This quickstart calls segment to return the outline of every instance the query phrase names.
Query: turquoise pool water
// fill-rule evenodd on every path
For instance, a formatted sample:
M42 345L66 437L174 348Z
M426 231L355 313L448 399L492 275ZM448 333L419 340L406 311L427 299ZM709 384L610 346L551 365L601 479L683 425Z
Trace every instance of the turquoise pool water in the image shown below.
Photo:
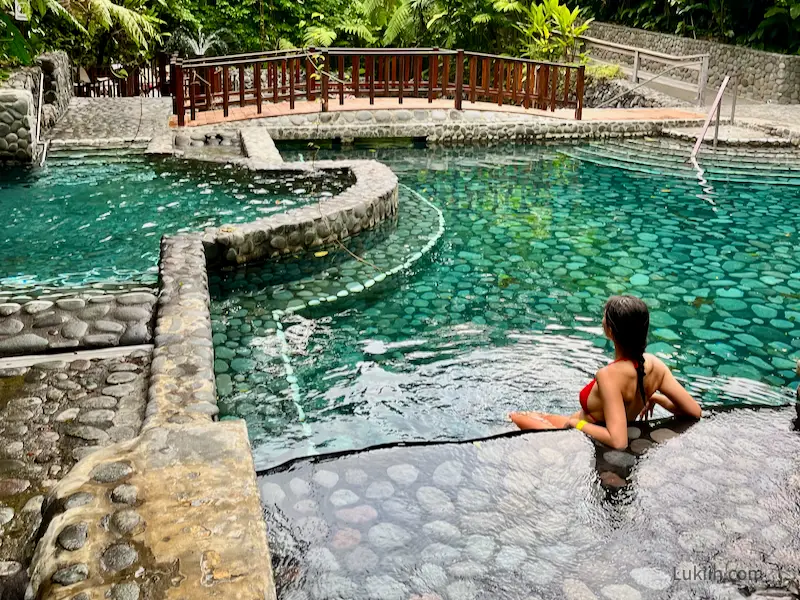
M194 231L226 222L248 221L303 204L339 190L341 186L332 180L322 188L297 178L277 181L220 165L107 154L96 156L52 157L43 169L0 169L0 210L4 217L0 226L0 289L30 290L44 286L76 286L109 281L156 281L160 237L167 233Z
M504 146L498 148L423 150L403 147L327 152L325 157L372 157L391 165L405 185L440 208L446 229L430 251L409 264L395 251L380 254L373 269L341 253L337 268L315 277L313 267L252 268L213 283L218 382L223 413L246 418L261 467L292 456L403 439L454 439L507 430L506 413L516 408L566 412L576 409L578 390L609 357L600 325L602 307L609 294L631 293L644 297L651 309L650 351L663 357L705 405L782 404L791 400L800 343L800 253L796 241L800 219L800 188L717 180L712 191L700 187L696 179L670 171L637 172L574 158L580 147ZM428 212L417 226L420 237L404 245L412 254L436 235L438 216ZM403 191L398 229L422 201L410 191ZM335 298L276 319L273 311L328 296ZM397 263L401 270L365 290L360 284ZM381 250L379 236L368 242L352 240L354 253Z

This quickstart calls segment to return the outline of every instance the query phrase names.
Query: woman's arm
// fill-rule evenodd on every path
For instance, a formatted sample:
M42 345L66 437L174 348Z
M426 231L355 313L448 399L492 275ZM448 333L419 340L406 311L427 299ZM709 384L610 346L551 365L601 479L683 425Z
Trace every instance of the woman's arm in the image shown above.
M581 430L594 439L606 445L619 450L625 449L628 445L627 426L627 417L621 391L609 374L602 370L597 373L596 379L603 405L605 425L586 423ZM572 417L568 422L571 427L575 427L578 423L577 417Z
M702 411L699 405L680 383L675 378L667 366L664 364L664 373L659 390L662 394L654 394L655 401L674 414L687 416L699 419L702 415ZM669 402L662 403L656 396L661 396L663 393L663 399Z

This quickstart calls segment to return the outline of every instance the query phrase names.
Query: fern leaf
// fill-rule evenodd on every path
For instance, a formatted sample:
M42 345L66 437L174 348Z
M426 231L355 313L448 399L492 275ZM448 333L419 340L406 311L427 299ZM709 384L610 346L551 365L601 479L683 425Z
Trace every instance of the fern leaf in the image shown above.
M383 42L386 46L390 44L401 35L411 20L411 9L407 1L403 1L394 11L384 33Z
M491 15L484 13L476 15L472 18L472 23L477 24L484 24L489 23L492 19Z
M323 47L329 47L335 40L337 36L335 31L325 26L319 25L321 26L311 26L307 27L304 33L304 43L306 46Z
M369 27L365 23L351 22L345 22L339 26L341 30L347 33L347 34L355 36L369 43L374 43L376 39Z

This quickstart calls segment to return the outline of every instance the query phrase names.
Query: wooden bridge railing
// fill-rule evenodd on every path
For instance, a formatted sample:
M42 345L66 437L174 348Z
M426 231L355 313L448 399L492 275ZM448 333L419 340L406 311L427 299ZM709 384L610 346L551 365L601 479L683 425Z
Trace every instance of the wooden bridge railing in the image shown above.
M452 99L456 109L461 110L465 102L487 102L553 111L559 108L573 108L576 120L582 116L585 71L584 66L536 61L519 58L433 48L403 49L363 49L333 48L320 50L310 49L246 54L184 61L175 57L171 61L174 107L179 127L185 125L186 111L194 121L198 112L222 109L226 118L232 107L256 106L256 114L261 114L264 103L288 102L291 111L299 100L320 101L322 112L328 111L331 100L342 106L348 98L369 98L370 104L380 97L397 98L400 105L405 98Z

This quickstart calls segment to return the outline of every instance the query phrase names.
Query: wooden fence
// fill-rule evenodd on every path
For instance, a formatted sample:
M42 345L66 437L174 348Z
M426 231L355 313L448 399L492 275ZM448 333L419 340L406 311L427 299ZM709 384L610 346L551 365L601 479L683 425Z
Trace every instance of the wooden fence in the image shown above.
M73 70L73 83L74 95L80 97L119 97L142 96L154 97L170 95L171 85L169 68L169 57L164 54L146 64L125 67L126 77L119 77L120 71L108 67L76 66Z
M198 112L222 109L226 118L232 106L256 106L256 114L261 114L264 103L287 102L291 111L298 100L319 101L323 112L327 111L332 100L342 105L350 98L368 98L372 105L376 97L393 97L402 105L404 98L452 99L456 109L462 110L464 102L490 102L499 105L508 104L541 110L574 109L574 117L579 120L582 116L585 68L580 65L543 62L511 57L434 48L416 49L359 49L333 48L320 50L311 49L237 55L187 60L173 58L170 67L172 81L183 84L172 87L173 105L179 126L184 126L187 110L194 121Z

